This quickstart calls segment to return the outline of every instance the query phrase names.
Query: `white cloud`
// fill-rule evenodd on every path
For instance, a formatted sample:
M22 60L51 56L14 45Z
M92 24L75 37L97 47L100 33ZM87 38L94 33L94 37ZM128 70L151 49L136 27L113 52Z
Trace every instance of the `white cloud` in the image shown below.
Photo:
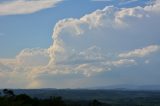
M122 59L115 61L111 62L112 65L117 67L118 66L123 66L124 65L125 66L132 65L136 64L136 61L132 59Z
M26 87L24 88L31 87L29 88L33 87L38 86L38 81L36 84L36 81L30 76L35 76L33 75L32 75L32 71L36 70L34 69L40 69L46 65L48 64L49 60L49 55L47 49L36 48L34 49L25 49L20 52L14 59L0 59L0 71L1 81L2 79L5 83L5 85L1 87L10 87L8 86L17 87ZM39 71L41 70L37 70ZM15 85L17 86L14 86Z
M76 62L75 61L82 61L82 63L78 65L84 64L82 66L88 67L89 65L90 67L95 66L87 63L86 62L86 58L90 59L92 58L96 59L97 55L100 60L95 60L100 63L104 61L112 61L112 59L107 59L109 58L105 57L103 51L98 52L92 51L88 53L85 51L89 48L85 48L88 47L94 46L91 44L95 44L96 45L100 43L96 41L98 40L96 39L102 39L103 36L105 40L106 39L107 39L109 35L114 36L114 31L118 33L117 37L120 36L129 38L130 36L130 32L125 30L129 28L130 28L134 30L138 30L139 31L135 25L136 23L136 26L139 26L139 20L145 19L149 18L149 15L151 17L150 13L143 8L145 8L149 6L143 7L126 8L120 9L112 6L108 6L110 7L107 7L102 10L97 10L94 12L90 14L84 16L79 19L72 19L74 18L66 19L62 20L57 23L54 28L53 37L54 41L53 45L49 48L50 56L51 59L50 64L52 66L59 63L63 64L63 63L67 66L74 58L74 63L78 63ZM141 53L141 56L148 54L147 50L150 49L149 54L155 48L152 48L152 46L148 48L143 50L144 52L140 50L137 51ZM115 64L129 62L135 63L135 61L116 60L118 61L113 63L115 63ZM93 42L88 42L83 39L89 39ZM123 54L119 54L120 57L124 57ZM71 42L70 42L65 39L71 39ZM82 46L82 41L86 45ZM72 42L73 42L76 41L75 44L71 43ZM144 35L140 35L143 36L144 38ZM146 29L143 30L146 31ZM135 54L137 53L132 53ZM76 58L79 57L81 58Z
M144 6L144 10L151 12L160 14L159 10L160 12L160 1L158 0L154 0L154 2L150 4L153 4L145 7Z
M49 60L49 55L47 49L36 48L34 49L25 49L20 52L16 57L17 63L20 65L31 67L32 65L32 67L35 66L33 67L38 66L44 66L48 64Z
M63 0L11 0L13 1L0 2L0 15L8 15L23 14L28 14L33 13L39 11L43 9L54 7L55 7L56 4L62 1Z
M117 8L113 6L106 7L101 10L97 10L89 14L85 15L79 19L70 18L61 20L57 22L53 30L53 44L47 49L25 49L20 52L13 60L0 60L0 66L1 70L5 70L0 72L0 76L4 76L8 74L8 77L2 79L7 81L8 85L12 83L13 85L17 81L16 78L21 80L24 84L20 83L19 86L22 85L26 87L39 87L44 85L47 85L47 81L43 80L54 80L58 77L62 76L64 77L68 76L68 80L64 78L66 84L70 79L70 75L79 77L79 76L83 77L88 76L88 78L102 72L111 71L117 68L122 67L137 66L139 62L131 57L137 57L135 58L143 57L145 60L145 56L153 53L159 51L159 43L157 40L159 37L160 30L157 29L160 27L159 19L160 15L156 13L160 13L159 6L160 2L156 2L156 4L149 6L144 7L122 8ZM9 80L15 78L15 80ZM155 45L150 45L151 44L157 44ZM138 49L140 47L144 48ZM148 45L146 48L145 45Z
M106 67L100 64L81 64L77 67L76 67L75 71L78 71L76 72L81 73L89 77L90 76L96 73L98 73L104 71L108 71L112 70L108 67Z
M125 58L134 57L143 57L147 55L151 55L149 54L156 52L160 50L160 46L158 45L151 45L149 46L144 48L138 49L136 49L132 51L126 52L128 53L123 53L119 54L119 57Z

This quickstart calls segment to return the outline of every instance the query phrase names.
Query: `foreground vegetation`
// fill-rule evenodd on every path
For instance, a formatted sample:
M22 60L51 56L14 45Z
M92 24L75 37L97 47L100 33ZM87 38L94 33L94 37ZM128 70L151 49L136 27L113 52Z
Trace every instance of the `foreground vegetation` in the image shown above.
M160 93L159 91L155 92L149 91L125 91L103 90L58 90L50 90L42 93L43 90L38 93L40 95L35 97L30 95L30 96L26 93L17 93L15 89L16 95L13 90L5 89L1 91L0 95L0 106L160 106ZM58 92L61 92L62 97L61 97L55 94ZM51 95L47 98L44 98L46 94L49 95L47 92L51 93L49 94ZM39 90L30 90L32 91L32 93ZM67 99L66 96L70 98L70 99ZM75 99L71 99L71 96L72 98L76 98ZM85 96L84 94L85 92Z
M48 99L44 99L32 98L29 96L25 94L23 94L15 95L13 91L12 90L4 89L2 94L4 95L0 97L0 106L111 106L105 103L102 103L97 100L89 101L65 101L61 98L63 97L57 96L58 97L52 96ZM43 96L42 94L41 96Z

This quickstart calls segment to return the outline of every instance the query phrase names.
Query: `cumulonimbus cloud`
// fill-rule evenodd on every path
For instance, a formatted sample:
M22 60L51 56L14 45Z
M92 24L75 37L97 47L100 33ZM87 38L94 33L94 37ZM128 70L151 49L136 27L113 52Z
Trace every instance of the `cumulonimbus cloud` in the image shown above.
M63 0L10 0L12 1L0 2L0 15L8 15L23 14L28 14L33 13L39 11L43 9L54 7L57 3L61 2Z
M160 13L160 2L157 1L153 4L143 7L123 8L119 8L112 6L108 6L101 10L97 10L89 14L85 15L79 19L72 18L60 20L61 21L57 22L53 30L53 44L47 49L24 49L17 55L15 59L10 60L1 60L0 63L1 68L5 69L9 71L1 71L1 76L6 75L6 72L9 73L9 78L15 77L17 76L25 81L26 87L36 87L43 86L43 84L47 84L47 81L53 81L55 77L60 76L66 76L69 80L69 75L75 76L75 75L88 77L102 72L111 71L116 68L128 66L134 66L138 65L137 58L141 57L145 57L145 55L150 55L154 52L158 52L157 48L159 48L160 43L156 40L159 38L159 30L153 27L160 27L160 21L159 23ZM22 78L26 75L25 79ZM129 50L131 52L125 52ZM63 85L62 83L59 87ZM139 47L143 47L142 49ZM3 76L4 80L6 80ZM58 82L55 84L59 84Z

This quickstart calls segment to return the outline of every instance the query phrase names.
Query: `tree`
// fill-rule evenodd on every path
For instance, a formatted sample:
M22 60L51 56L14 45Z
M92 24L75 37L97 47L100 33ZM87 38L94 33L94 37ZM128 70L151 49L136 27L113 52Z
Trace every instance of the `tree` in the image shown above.
M13 91L8 89L4 89L3 92L4 95L8 97L12 97L15 96L14 92Z
M62 101L62 97L58 96L59 97L52 97L50 98L52 102L52 105L55 106L65 106L65 104L63 100Z

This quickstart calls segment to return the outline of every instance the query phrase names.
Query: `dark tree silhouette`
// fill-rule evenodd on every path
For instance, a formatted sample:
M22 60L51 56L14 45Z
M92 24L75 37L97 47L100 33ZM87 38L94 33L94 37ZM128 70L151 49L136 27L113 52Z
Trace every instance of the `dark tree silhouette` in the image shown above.
M50 97L51 102L52 100L52 105L55 106L65 106L65 104L63 100L62 101L62 97L58 96L59 97Z
M101 102L97 101L99 100L94 99L92 102L92 105L90 106L102 106Z
M8 89L4 89L3 92L4 95L8 97L10 97L15 96L15 95L13 91Z

